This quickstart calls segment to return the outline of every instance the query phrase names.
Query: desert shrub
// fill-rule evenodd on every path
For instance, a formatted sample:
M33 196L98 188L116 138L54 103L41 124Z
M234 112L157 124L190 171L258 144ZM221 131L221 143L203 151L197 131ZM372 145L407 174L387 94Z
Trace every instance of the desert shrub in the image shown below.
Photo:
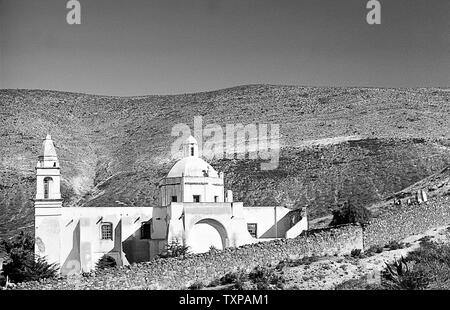
M118 265L117 264L116 260L112 257L108 255L103 255L97 263L96 265L96 269L103 270L103 269L114 268Z
M262 267L258 266L253 269L249 274L248 277L256 286L258 290L266 290L270 289L274 286L277 288L282 288L285 282L284 278L275 271L274 269L266 267Z
M283 288L285 281L284 277L280 274L279 274L275 268L264 267L258 266L253 269L250 273L245 272L244 270L240 270L233 272L228 273L221 278L220 277L219 283L222 285L232 285L227 287L227 289L244 290L265 290L278 289ZM215 281L214 284L218 284ZM209 286L213 286L211 283Z
M205 286L203 282L199 281L197 281L193 283L189 286L190 291L191 290L199 290L203 288Z
M421 244L423 243L427 243L431 241L432 237L428 236L425 236L419 239L419 240Z
M365 251L365 254L368 255L372 255L376 253L382 253L383 251L383 247L378 245L372 245L370 248Z
M419 248L409 253L407 257L395 262L392 264L387 264L386 268L383 273L383 278L385 279L384 286L390 289L450 289L450 245L427 241L423 241Z
M318 261L319 259L319 257L314 255L310 256L305 256L299 259L289 259L282 261L277 265L276 269L281 270L286 266L293 267L299 266L302 265L310 265L310 264Z
M377 284L368 283L366 277L364 277L366 276L355 279L350 279L339 284L335 286L334 290L377 290L384 289L386 288L382 286Z
M219 251L220 250L213 245L212 244L209 248L209 252L211 253L215 253Z
M405 244L401 242L399 242L395 240L391 241L385 246L391 250L403 249L405 246Z
M56 277L58 274L58 266L55 264L49 264L45 258L35 256L34 251L34 240L32 236L21 231L17 236L9 240L1 240L0 242L2 247L9 257L9 261L3 266L3 273L5 277L8 276L11 281L14 282L36 281L41 279L52 278Z
M220 285L221 284L220 279L215 279L211 281L208 285L208 287L215 287Z
M246 273L242 270L237 270L239 271L231 272L230 272L226 274L222 277L220 279L220 284L224 285L229 284L235 283L238 279L242 281L247 281L248 279L248 277Z
M329 225L329 226L333 226L346 224L359 223L363 225L368 223L372 216L369 210L362 206L357 206L353 205L349 202L345 202L339 209L333 211L333 218Z
M395 261L390 264L386 263L386 269L382 273L384 280L383 284L386 288L391 289L402 289L409 290L422 289L426 287L429 281L429 280L424 272L418 268L415 270L412 269L410 263L409 265L403 257L399 260Z
M357 258L361 258L362 256L362 250L360 249L353 249L350 254L351 256L352 257Z
M182 244L177 240L175 240L170 243L166 245L165 250L160 254L159 255L160 258L181 257L183 258L189 254L190 254L190 251L189 246Z

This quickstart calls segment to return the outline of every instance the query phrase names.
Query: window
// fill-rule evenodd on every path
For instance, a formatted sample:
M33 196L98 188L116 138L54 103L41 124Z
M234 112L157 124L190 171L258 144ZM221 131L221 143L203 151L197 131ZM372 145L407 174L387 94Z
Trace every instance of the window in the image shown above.
M102 223L101 226L101 239L104 240L113 240L113 235L112 230L113 232L113 227L112 223Z
M141 229L141 239L151 239L151 219L150 221L143 223L142 222Z
M48 199L50 194L50 185L53 180L52 178L48 177L47 176L44 180L44 199Z
M248 223L247 226L248 231L252 237L257 238L257 224L255 223Z
M198 203L200 202L200 195L193 195L193 202Z
M191 147L191 156L194 156L194 147Z
M177 196L172 196L171 199L172 202L177 202Z
M218 196L214 196L214 202L218 202L219 198Z

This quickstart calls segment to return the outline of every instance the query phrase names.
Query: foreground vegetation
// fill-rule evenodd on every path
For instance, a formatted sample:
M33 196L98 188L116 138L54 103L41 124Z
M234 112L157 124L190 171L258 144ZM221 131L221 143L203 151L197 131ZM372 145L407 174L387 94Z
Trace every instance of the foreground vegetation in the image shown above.
M34 256L34 240L32 236L22 231L12 239L6 240L0 240L0 246L6 254L8 258L3 266L3 272L0 276L0 285L4 286L7 280L11 281L15 283L30 281L36 281L41 279L54 278L58 275L58 267L54 264L50 264L43 258Z
M425 289L432 290L436 289L445 290L450 289L450 244L430 241L425 238L421 243L419 248L409 253L408 255L386 265L381 274L380 283L368 284L367 278L363 277L359 279L347 281L337 286L336 289L367 289L402 290L421 290Z
M257 266L252 271L248 272L242 269L237 271L228 273L219 279L215 279L207 285L206 289L213 289L215 288L229 290L275 290L284 289L285 285L285 279L281 269L277 266L276 268L269 266ZM188 289L200 289L205 288L204 283L196 281Z

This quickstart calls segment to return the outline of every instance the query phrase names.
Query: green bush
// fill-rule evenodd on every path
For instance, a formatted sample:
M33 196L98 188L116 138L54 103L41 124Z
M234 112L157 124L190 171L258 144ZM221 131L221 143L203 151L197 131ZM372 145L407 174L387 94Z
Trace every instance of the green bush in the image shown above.
M19 234L10 240L1 240L0 242L1 246L6 252L9 257L8 263L3 266L3 273L5 277L8 276L11 281L17 283L19 282L34 281L47 278L55 278L58 274L58 266L55 264L49 264L44 257L38 257L34 255L34 241L32 236L21 231Z
M364 225L368 223L372 216L369 210L362 206L357 206L353 205L349 202L345 202L339 209L333 211L333 218L329 225L330 226L334 226L348 224L352 224L358 223Z

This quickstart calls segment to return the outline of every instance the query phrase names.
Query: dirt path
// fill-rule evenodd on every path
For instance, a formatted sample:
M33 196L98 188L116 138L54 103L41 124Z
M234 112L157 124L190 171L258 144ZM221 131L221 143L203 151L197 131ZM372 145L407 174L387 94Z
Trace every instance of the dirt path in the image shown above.
M391 262L410 252L418 247L422 238L427 236L435 241L450 242L450 233L449 226L444 226L429 230L425 234L413 235L401 241L408 246L402 249L392 250L386 249L382 252L366 258L355 258L348 256L334 256L321 258L319 261L294 267L284 267L284 275L286 279L286 288L305 289L315 289L319 290L326 289L334 289L336 285L352 279L358 279L364 276L368 276L368 281L377 281L379 273L385 266L385 262Z

